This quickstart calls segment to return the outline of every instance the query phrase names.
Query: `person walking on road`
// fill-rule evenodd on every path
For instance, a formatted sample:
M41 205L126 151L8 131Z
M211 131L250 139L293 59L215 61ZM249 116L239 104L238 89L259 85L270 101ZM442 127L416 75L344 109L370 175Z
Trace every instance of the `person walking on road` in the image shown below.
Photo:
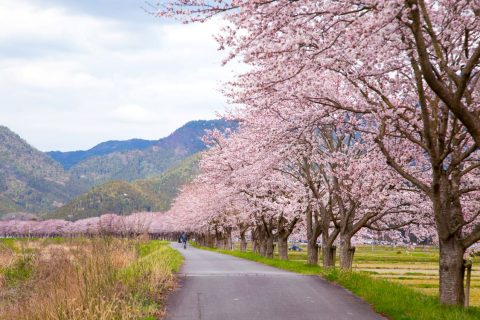
M181 242L183 243L184 249L188 248L187 247L187 243L188 237L186 232L183 232L180 237Z

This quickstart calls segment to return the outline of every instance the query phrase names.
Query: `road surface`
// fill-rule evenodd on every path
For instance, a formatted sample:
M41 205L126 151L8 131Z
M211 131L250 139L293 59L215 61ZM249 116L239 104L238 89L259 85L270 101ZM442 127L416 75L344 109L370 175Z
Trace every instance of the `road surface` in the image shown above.
M185 250L177 243L171 244L185 256L185 263L180 272L180 288L167 299L167 320L302 320L386 320L381 316L375 313L370 306L357 297L340 287L332 284L316 276L308 276L296 274L242 259L209 251L201 250L190 247Z

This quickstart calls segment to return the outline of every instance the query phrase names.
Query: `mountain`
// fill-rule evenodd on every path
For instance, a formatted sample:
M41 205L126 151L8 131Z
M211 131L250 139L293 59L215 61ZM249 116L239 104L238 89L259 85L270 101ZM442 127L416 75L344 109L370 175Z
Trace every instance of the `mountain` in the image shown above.
M134 181L133 184L144 190L156 196L160 211L165 211L169 209L180 190L184 185L190 182L198 175L199 171L198 166L201 154L197 153L185 159L178 165L159 176L153 177L146 179Z
M111 181L100 186L92 188L90 191L76 198L68 204L56 210L53 214L49 214L47 218L58 218L70 220L75 220L97 216L107 213L115 213L125 215L134 212L151 211L155 210L156 206L155 197L141 190L128 182L120 180Z
M55 160L62 164L63 167L67 170L73 166L86 159L96 156L100 156L115 152L118 152L132 150L140 150L145 149L151 146L157 142L153 140L134 139L123 141L116 141L114 140L101 143L90 149L85 151L75 151L67 152L55 151L47 152L47 154Z
M204 150L205 146L201 139L207 129L223 130L227 128L236 129L239 123L222 120L211 120L207 121L191 121L165 138L153 141L137 139L122 141L108 141L100 144L89 150L84 151L44 153L34 148L16 134L5 127L0 126L0 218L14 216L10 213L24 212L28 218L28 213L40 214L47 217L54 214L65 216L98 215L106 211L114 211L120 213L142 210L167 210L181 186L192 179L197 174L198 152ZM129 194L128 198L122 198L122 194ZM84 211L77 214L77 210Z
M123 215L135 212L148 211L165 211L169 209L171 204L182 186L192 180L198 174L198 166L199 154L196 154L184 160L177 166L157 177L152 177L148 179L135 181L131 183L121 180L112 181L93 188L86 193L76 198L66 205L58 209L53 213L46 215L46 218L54 218L72 220L76 220L96 216L107 213L114 213Z
M177 165L184 159L196 153L205 149L205 145L201 139L204 134L206 129L218 129L223 131L227 128L236 128L237 123L223 120L215 120L205 121L202 120L189 122L185 125L177 130L167 137L159 140L150 146L144 149L136 149L112 152L104 155L93 156L82 161L75 165L69 170L72 179L77 186L83 186L86 191L90 187L104 183L113 180L121 180L132 181L158 175Z
M1 220L5 221L10 220L30 221L35 220L39 220L38 216L34 214L26 212L16 212L14 213L10 213L3 215L0 219Z
M0 214L4 213L21 211L36 212L52 210L66 202L71 198L71 193L68 187L70 183L70 177L63 169L61 165L45 154L34 148L16 134L11 131L6 127L0 125Z

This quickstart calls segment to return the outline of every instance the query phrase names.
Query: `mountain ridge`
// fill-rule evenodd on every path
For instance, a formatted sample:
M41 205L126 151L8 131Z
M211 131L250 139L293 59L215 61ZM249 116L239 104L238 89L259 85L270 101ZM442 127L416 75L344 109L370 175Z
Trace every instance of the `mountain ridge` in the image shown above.
M104 183L110 180L121 180L132 181L158 175L168 170L178 164L185 158L205 149L205 145L201 138L207 129L218 129L222 131L228 128L236 129L238 123L221 119L216 120L201 120L191 121L176 130L168 136L159 140L151 146L142 150L136 149L114 152L104 155L90 157L75 165L69 170L71 177L77 185L83 185L87 188Z
M60 151L50 151L44 152L62 165L67 171L76 165L89 158L101 156L105 156L112 153L133 151L134 150L143 150L154 147L162 148L163 147L172 147L179 139L177 138L181 135L184 141L187 136L193 147L197 149L205 147L203 143L200 139L199 133L200 129L202 132L206 129L212 129L219 128L224 129L228 127L236 127L237 123L233 121L229 121L221 119L216 119L212 120L194 120L188 122L165 137L157 140L148 140L135 138L127 140L111 140L102 142L87 150L68 151L64 152Z
M158 140L146 140L133 138L135 139L123 140L111 140L102 142L87 150L68 151L64 152L60 151L49 151L45 153L51 157L62 165L67 170L82 161L92 156L105 155L109 153L128 150L137 149L141 150L147 148L155 143Z
M180 164L158 176L151 177L146 179L129 182L122 180L115 180L107 182L99 186L94 187L85 193L75 198L67 204L59 208L52 213L43 216L49 219L55 219L76 220L104 214L111 213L122 215L129 214L136 212L150 212L165 211L169 209L174 199L183 185L193 180L198 172L198 164L200 157L198 153L183 160Z
M54 212L95 187L117 180L122 180L129 183L135 188L141 185L149 185L157 189L156 194L163 207L168 207L178 187L193 175L194 169L188 168L171 175L171 178L159 178L162 174L182 165L182 161L205 149L205 145L201 139L207 129L224 130L228 128L236 129L239 123L218 119L192 121L179 128L167 137L154 141L138 139L132 139L124 141L107 141L94 147L88 156L83 155L84 159L66 170L65 163L68 167L68 153L58 152L57 156L67 154L65 162L61 164L50 155L37 150L16 134L6 127L0 125L0 218L5 214L17 212L38 213ZM162 189L162 181L175 187Z

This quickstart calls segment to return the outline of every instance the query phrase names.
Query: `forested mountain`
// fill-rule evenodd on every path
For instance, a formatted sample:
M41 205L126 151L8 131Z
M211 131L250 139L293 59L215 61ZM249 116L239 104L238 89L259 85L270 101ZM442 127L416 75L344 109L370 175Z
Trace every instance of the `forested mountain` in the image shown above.
M76 198L66 205L58 209L52 214L47 215L48 218L57 218L71 220L76 220L96 216L107 213L128 214L133 212L152 211L157 209L156 200L153 194L150 194L126 181L120 180L114 180L106 183L100 186L94 187L86 193Z
M60 163L61 163L64 168L68 170L73 166L84 160L92 157L105 155L110 153L117 152L132 150L141 150L150 147L158 141L154 140L132 139L131 140L121 141L109 141L101 143L90 149L85 151L75 151L67 152L55 151L47 152L47 154Z
M190 182L198 175L198 163L201 156L197 153L184 160L177 166L167 171L159 176L155 176L147 179L139 180L133 182L134 185L155 195L159 206L159 211L167 211L171 206L173 201L178 194L181 187Z
M102 143L91 149L86 151L44 153L34 148L6 127L0 127L0 217L8 213L17 212L43 213L42 216L55 211L62 215L70 215L65 211L73 208L65 205L74 199L93 199L96 193L115 195L112 197L102 196L102 199L117 199L121 191L139 198L134 201L119 201L121 208L107 205L107 201L92 209L91 215L112 208L121 213L140 210L163 210L168 208L178 189L195 174L197 157L193 155L206 148L200 138L204 135L206 129L215 129L236 128L237 123L220 120L191 121L165 138L154 141L135 139L124 141L110 141ZM82 202L78 207L89 207Z
M71 177L75 184L80 186L84 186L85 190L92 186L113 180L123 180L132 181L158 175L175 166L180 163L183 159L204 149L205 145L200 138L204 135L206 129L216 129L223 130L228 127L236 127L236 123L229 122L224 120L211 120L209 121L192 121L177 130L167 137L157 141L147 148L113 152L103 155L90 157L77 164L70 169Z
M76 220L84 218L96 216L107 213L114 213L123 215L135 212L148 211L164 211L169 209L172 202L178 193L180 188L195 177L198 171L198 165L199 155L196 154L184 160L177 166L171 169L159 176L147 179L135 181L131 183L123 180L117 180L109 182L93 188L86 193L76 198L66 205L58 209L53 213L46 215L46 218L56 218L70 220Z
M51 210L65 203L71 196L69 188L69 175L65 173L61 165L45 154L35 149L17 135L5 127L0 126L0 213L19 211L39 212L40 211Z

